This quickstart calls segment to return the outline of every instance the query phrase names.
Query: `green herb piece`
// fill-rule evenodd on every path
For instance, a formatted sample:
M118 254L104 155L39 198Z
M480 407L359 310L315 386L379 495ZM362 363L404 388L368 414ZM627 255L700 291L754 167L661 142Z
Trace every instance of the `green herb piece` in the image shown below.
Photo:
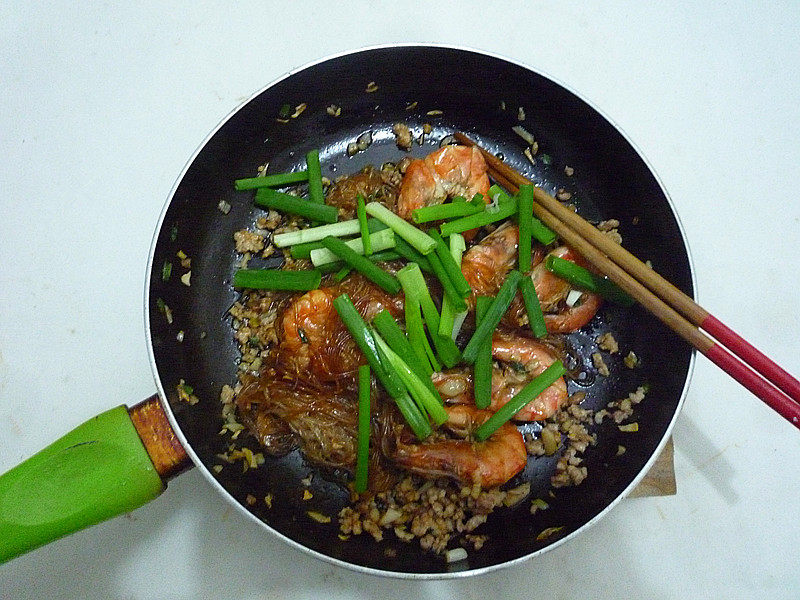
M370 431L371 403L371 377L369 365L361 365L358 370L358 418L357 441L357 456L355 473L354 490L359 493L366 491L368 478L369 443Z
M517 201L513 198L509 198L507 201L498 203L497 210L491 212L488 208L476 214L450 221L441 225L440 230L442 237L447 237L454 233L459 233L487 225L491 223L505 219L513 215L517 212Z
M360 229L361 238L365 256L368 256L372 254L372 246L370 242L370 235L365 208L365 201L363 196L360 193L357 197L357 213Z
M306 161L308 176L308 186L309 200L315 203L324 204L323 186L322 181L321 168L318 149L313 149L306 154Z
M321 271L315 270L290 271L278 269L242 269L235 272L233 278L233 285L237 288L264 289L286 291L306 291L318 288L321 281Z
M333 280L338 283L342 281L351 271L351 267L347 266L342 266L333 276Z
M484 206L478 206L467 202L463 197L457 202L455 197L452 203L448 203L423 207L412 211L412 218L415 223L425 223L440 220L445 220L472 215L482 211Z
M523 277L518 270L512 270L501 287L497 295L489 307L482 321L478 324L474 333L464 350L462 356L463 360L470 364L474 363L481 345L485 340L490 338L492 333L509 307L517 291L519 280Z
M440 318L439 334L449 336L455 340L467 315L467 310L456 311L446 296L442 299L442 308ZM452 234L449 240L449 247L450 255L460 271L461 267L462 256L466 249L466 244L462 235L458 234Z
M413 262L419 265L420 269L427 272L432 273L432 269L427 258L419 252L401 237L397 236L395 238L395 251L409 262Z
M473 376L473 381L474 397L476 406L481 409L487 409L491 402L492 358L492 338L490 336L483 341L478 350L474 365ZM492 297L482 296L476 297L476 324L479 324L485 316L492 301Z
M341 237L358 234L360 230L360 225L357 219L350 220L289 232L277 234L273 236L273 242L276 247L283 247L301 245L320 240L328 236Z
M471 295L472 290L461 270L460 263L456 262L448 247L437 231L433 230L430 235L436 243L435 251L441 262L444 269L456 292L463 298L467 298Z
M390 249L395 247L395 233L390 229L386 229L370 235L373 252L376 252ZM323 240L321 240L322 248L311 250L309 254L312 263L316 266L320 266L338 260L337 255L328 250ZM335 239L359 255L363 255L364 250L362 238L358 237L344 242L332 236L327 236L333 239Z
M426 357L415 352L407 337L387 310L382 310L373 320L373 325L392 350L404 359L409 366L420 378L433 393L438 394L431 380L433 371Z
M406 296L405 301L405 320L407 335L412 348L421 361L431 366L431 372L441 370L441 366L436 358L425 331L421 312L421 308L419 300L411 296ZM426 366L426 373L428 369Z
M241 191L266 187L280 187L303 182L308 181L309 177L307 170L300 171L272 174L259 177L238 179L234 181L236 191Z
M403 288L407 301L411 298L416 299L419 303L438 357L448 367L452 367L461 359L461 353L451 337L439 335L440 316L437 310L420 269L416 263L411 263L397 272L397 277Z
M543 338L547 333L543 313L540 304L532 279L526 275L520 281L519 287L529 320L529 325L531 330L537 338Z
M330 236L321 240L326 248L337 256L352 268L358 271L390 294L395 294L400 291L401 287L399 282L396 277L372 263L371 261L353 250L346 244L337 238Z
M405 361L392 350L380 336L376 334L375 339L381 350L400 377L403 383L420 410L425 414L429 415L436 425L440 425L447 421L448 416L438 395L433 393L411 369Z
M427 256L434 273L440 282L445 296L456 311L466 310L467 307L463 297L457 292L444 267L437 253L433 252ZM438 327L436 332L438 335Z
M526 273L530 271L532 267L532 248L531 225L533 217L533 187L529 185L521 185L519 189L519 193L517 197L518 207L518 225L519 229L518 252L518 268L521 272Z
M599 276L572 262L562 258L550 255L545 259L545 267L559 277L584 290L596 293L609 300L625 306L630 306L634 304L634 300L625 292L609 279Z
M565 373L566 369L560 361L556 361L521 390L487 420L474 431L475 440L482 441L487 439L526 405L533 400Z
M374 263L392 261L400 258L398 254L392 250L389 250L376 253L367 258ZM316 268L324 274L331 273L336 273L344 268L351 269L345 263L337 259L335 262L325 263Z
M336 207L323 204L319 204L288 194L276 191L270 188L259 188L256 193L254 202L258 206L277 210L286 213L298 215L312 221L327 223L335 223L338 218L338 211Z
M423 232L401 218L383 205L377 202L371 202L365 206L367 213L384 223L394 230L397 235L401 237L423 255L428 255L434 250L435 242Z

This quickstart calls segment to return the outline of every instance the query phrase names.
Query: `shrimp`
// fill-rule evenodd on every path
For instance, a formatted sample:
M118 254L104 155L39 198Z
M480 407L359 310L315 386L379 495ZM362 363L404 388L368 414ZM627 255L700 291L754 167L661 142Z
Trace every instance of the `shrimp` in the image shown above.
M281 327L280 366L300 379L309 383L339 381L342 375L352 374L363 361L363 357L335 309L333 303L334 299L346 291L359 312L368 322L381 310L386 309L396 317L401 314L403 305L400 297L392 297L360 275L352 275L337 286L315 289L295 298L283 313Z
M503 368L493 368L490 410L495 411L505 404L533 379L539 375L556 360L555 355L544 345L530 338L497 332L493 336L492 352L494 358L504 364ZM563 378L559 378L532 401L522 408L515 416L515 420L530 421L543 420L553 415L568 398L566 384Z
M521 471L527 463L527 451L521 434L513 424L505 423L485 441L479 442L467 439L473 430L488 419L492 413L470 406L447 406L448 420L445 426L452 432L463 437L454 439L441 437L428 442L418 442L414 439L396 440L389 452L388 458L402 467L428 478L448 477L462 483L488 488L504 484Z
M565 307L564 302L571 288L569 283L551 273L545 266L542 246L536 245L533 250L531 277L543 311L547 331L551 333L568 333L584 326L593 318L603 300L599 295L585 291L573 307ZM495 295L500 288L508 273L514 266L517 258L518 238L518 227L507 222L468 250L462 258L462 272L476 295ZM506 320L515 325L522 325L525 308L519 295L510 307ZM551 251L551 255L566 259L585 267L588 265L583 258L566 246L561 246Z
M491 400L488 410L494 412L504 405L526 385L541 373L557 359L548 347L533 339L500 331L494 333L492 341L492 352L495 362L492 373ZM563 378L559 378L538 396L522 408L513 418L518 421L537 421L546 419L553 415L568 398L566 384ZM459 404L474 404L474 396L471 372L457 370L433 374L433 383L446 401Z
M519 235L518 226L509 221L502 225L468 250L462 257L462 272L470 285L475 295L493 295L497 293L509 272L513 269L517 261L517 254ZM533 250L533 264L537 264L541 261L543 254L541 246L535 246Z
M333 304L335 297L331 289L321 288L310 291L295 299L283 313L282 324L283 337L280 349L283 366L301 376L315 375L324 381L333 379L345 369L349 370L348 366L341 364L341 345L345 340L340 337L343 333L339 318Z
M461 195L470 199L478 192L486 197L490 184L487 174L487 167L484 159L477 149L464 146L448 145L430 154L423 159L414 159L409 163L402 181L398 199L398 215L405 219L410 219L413 210L424 206L440 204L448 197Z
M567 333L579 329L588 323L594 316L602 303L602 298L597 294L589 292L583 292L578 300L573 306L560 309L571 288L569 283L550 272L543 261L533 268L531 275L537 295L544 314L545 325L549 333ZM565 259L584 267L588 266L585 260L565 245L550 251L550 255Z

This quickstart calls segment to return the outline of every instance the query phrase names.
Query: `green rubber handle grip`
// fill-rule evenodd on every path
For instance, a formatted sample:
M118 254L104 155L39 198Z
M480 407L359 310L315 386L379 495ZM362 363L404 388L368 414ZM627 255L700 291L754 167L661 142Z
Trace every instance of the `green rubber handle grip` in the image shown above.
M0 477L0 563L61 537L114 516L133 510L158 496L165 487L132 423L125 406L120 406L94 417Z

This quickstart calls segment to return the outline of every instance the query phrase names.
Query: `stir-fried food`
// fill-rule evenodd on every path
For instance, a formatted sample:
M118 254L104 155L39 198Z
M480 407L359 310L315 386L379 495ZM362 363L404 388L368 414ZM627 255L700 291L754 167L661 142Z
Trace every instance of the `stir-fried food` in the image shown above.
M422 545L441 553L459 532L477 549L483 541L474 531L498 504L513 505L526 495L521 475L528 461L566 445L552 485L578 484L587 475L579 456L595 438L583 427L592 420L591 412L577 406L583 395L569 393L569 334L590 323L604 299L578 287L553 273L547 257L557 257L585 269L588 265L544 227L521 261L520 237L530 234L533 217L518 208L529 205L490 185L485 162L476 148L446 146L421 159L404 160L339 178L327 187L322 203L260 186L255 203L279 211L265 253L284 252L282 269L242 269L234 275L234 285L246 291L237 308L238 338L249 357L256 346L259 356L242 373L233 395L237 418L270 455L279 456L298 449L309 462L350 488L354 502L339 513L343 534L368 532L378 541L389 528L401 539L419 538ZM519 423L538 423L541 428L520 430ZM331 219L330 207L336 207L340 219ZM309 189L323 184L309 180ZM308 169L310 179L320 169ZM519 264L531 265L519 273Z

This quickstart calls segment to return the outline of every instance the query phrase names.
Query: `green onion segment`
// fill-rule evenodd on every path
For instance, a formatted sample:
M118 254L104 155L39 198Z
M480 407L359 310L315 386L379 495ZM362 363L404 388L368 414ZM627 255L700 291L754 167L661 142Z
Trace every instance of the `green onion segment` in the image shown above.
M386 229L370 235L371 244L373 252L378 252L390 249L395 247L395 233L390 229ZM337 255L329 250L322 240L320 240L321 248L312 249L308 254L314 266L320 266L330 262L334 262L338 260ZM337 240L359 255L363 255L364 251L362 238L359 237L343 242L332 236L325 236Z
M533 400L565 373L565 368L561 361L556 361L521 390L473 432L476 440L483 441L487 439L526 405Z
M234 182L236 190L241 191L260 188L261 187L281 187L307 181L309 177L307 171L297 171L295 172L273 174L260 177L239 179Z
M357 197L357 213L360 229L361 238L365 256L370 256L372 253L372 246L370 242L370 235L365 208L365 202L363 197L360 193Z
M374 264L368 259L354 251L344 242L337 238L330 236L321 240L328 250L337 256L349 266L363 274L368 279L378 285L389 294L395 294L400 291L401 287L399 282L396 277ZM318 252L318 249L312 252L312 261L314 252Z
M335 207L313 202L265 187L257 190L254 201L259 207L274 209L286 213L298 215L312 221L327 223L335 223L338 219L338 211Z
M321 280L321 271L315 270L288 271L280 269L242 269L235 272L233 278L233 286L237 288L262 289L289 291L309 291L319 287Z
M559 277L584 290L596 293L609 300L625 306L630 306L634 304L634 300L611 280L601 277L570 261L562 258L550 255L545 259L545 267Z
M354 486L354 490L358 493L366 492L368 477L369 448L371 403L371 377L369 365L361 365L358 370L358 418L357 441L357 454Z
M419 252L424 255L428 255L434 250L435 242L426 234L409 223L378 202L369 202L365 208L367 213L386 224L395 231L394 232L405 240Z
M491 335L481 343L474 363L473 382L474 396L476 407L482 409L487 409L491 402L492 358L492 340ZM485 316L493 299L486 296L478 296L476 299L476 324L479 324Z
M512 269L488 309L482 321L478 324L474 333L464 350L462 356L463 360L469 364L473 364L476 358L481 345L493 332L510 305L517 291L519 282L522 277L521 272Z
M530 276L524 275L520 281L519 287L528 317L530 329L536 337L541 338L547 334L544 318L540 303L532 280Z
M320 160L319 159L319 149L310 150L306 155L306 160L308 176L308 185L309 201L319 204L324 204L324 199Z

